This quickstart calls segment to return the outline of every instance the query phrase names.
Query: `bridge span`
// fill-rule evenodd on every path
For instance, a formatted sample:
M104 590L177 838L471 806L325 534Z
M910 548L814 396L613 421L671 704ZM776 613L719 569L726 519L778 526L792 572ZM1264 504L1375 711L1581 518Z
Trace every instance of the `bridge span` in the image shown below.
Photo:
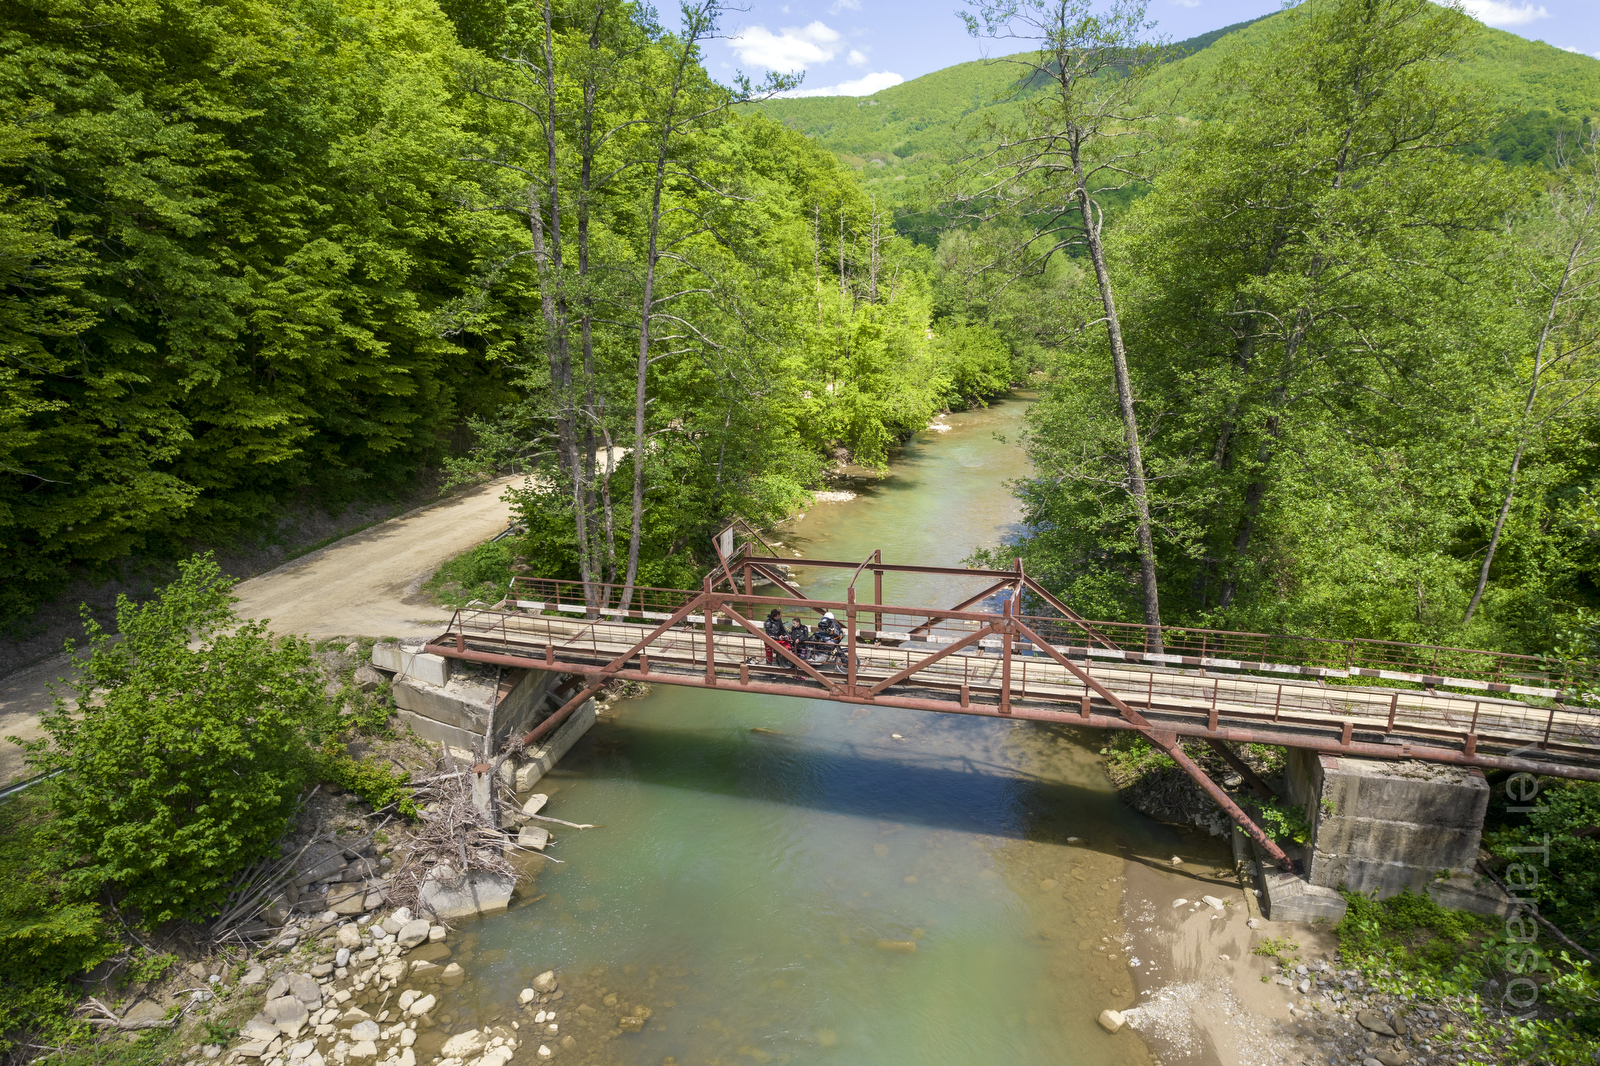
M580 675L586 683L523 739L531 745L613 679L1138 731L1175 760L1284 870L1295 864L1184 751L1179 738L1205 739L1249 781L1254 777L1228 744L1260 743L1377 759L1411 759L1600 781L1600 710L1583 701L1597 680L1537 657L1369 640L1325 640L1085 620L1022 571L946 568L884 563L879 552L859 562L757 555L754 537L735 552L731 527L716 540L721 563L697 590L636 588L625 599L619 586L518 576L495 607L461 609L425 650L449 658ZM761 622L773 606L791 616L832 611L844 622L845 654L830 664L808 661L764 635ZM980 588L949 608L886 603L884 578L915 575L971 578ZM790 579L791 567L852 570L843 600L805 597ZM856 585L872 575L871 601L858 597Z

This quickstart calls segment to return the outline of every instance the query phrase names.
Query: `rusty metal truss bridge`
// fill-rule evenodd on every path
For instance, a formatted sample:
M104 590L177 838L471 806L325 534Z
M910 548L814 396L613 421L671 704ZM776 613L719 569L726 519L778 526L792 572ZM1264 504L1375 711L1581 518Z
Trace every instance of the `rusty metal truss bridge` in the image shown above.
M1027 576L1019 562L1014 570L961 569L884 563L880 551L859 562L779 557L752 535L736 551L732 526L714 541L721 561L698 590L635 588L624 604L618 586L518 576L495 608L462 608L426 650L455 659L567 673L583 679L576 692L523 740L534 743L612 679L1137 731L1169 755L1285 870L1295 864L1184 751L1180 739L1204 739L1264 797L1270 793L1228 745L1255 742L1368 758L1413 759L1600 781L1600 711L1585 705L1584 689L1600 685L1537 658L1476 650L1359 640L1338 641L1170 627L1156 634L1143 625L1085 620ZM810 661L766 636L761 622L774 606L791 618L833 612L844 622L843 653L826 663ZM885 576L967 577L977 586L971 596L947 608L886 603ZM851 570L842 600L807 597L790 580L790 568ZM870 573L871 601L857 593ZM1050 613L1025 615L1024 604Z

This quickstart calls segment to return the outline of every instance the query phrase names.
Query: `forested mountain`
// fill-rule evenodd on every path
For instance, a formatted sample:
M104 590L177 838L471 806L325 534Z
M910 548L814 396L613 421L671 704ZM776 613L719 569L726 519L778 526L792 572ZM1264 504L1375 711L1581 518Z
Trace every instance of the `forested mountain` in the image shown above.
M858 172L874 195L914 216L930 192L927 184L952 160L971 150L968 140L980 131L982 121L1006 110L1006 98L1022 70L1013 57L997 54L995 59L955 65L878 92L869 97L819 97L770 100L748 106L810 136ZM1482 29L1470 44L1460 68L1463 79L1484 89L1504 114L1476 149L1508 161L1546 163L1558 130L1578 128L1586 116L1600 114L1600 60L1494 29ZM1183 115L1198 110L1208 74L1240 50L1272 48L1288 21L1276 15L1229 26L1172 44L1170 58L1160 76L1151 79L1151 91L1177 93L1171 109ZM912 225L925 236L936 240L936 228L917 218Z

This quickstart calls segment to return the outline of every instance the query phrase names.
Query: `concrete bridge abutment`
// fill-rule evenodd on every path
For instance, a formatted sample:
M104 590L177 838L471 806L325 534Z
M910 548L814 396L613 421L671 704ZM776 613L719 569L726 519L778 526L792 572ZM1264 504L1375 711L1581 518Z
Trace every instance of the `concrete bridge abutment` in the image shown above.
M1382 899L1407 891L1427 895L1443 906L1488 914L1506 913L1509 901L1489 882L1480 882L1474 871L1491 794L1481 769L1412 760L1378 760L1290 749L1284 775L1285 801L1303 809L1311 826L1310 840L1302 850L1303 879L1280 874L1264 878L1264 906L1271 920L1338 919L1345 909L1339 890L1363 892Z

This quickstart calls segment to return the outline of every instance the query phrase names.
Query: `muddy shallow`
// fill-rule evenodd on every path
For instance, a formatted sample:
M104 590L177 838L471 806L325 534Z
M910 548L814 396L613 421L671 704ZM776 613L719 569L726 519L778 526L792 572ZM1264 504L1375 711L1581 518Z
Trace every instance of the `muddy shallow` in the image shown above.
M931 1066L992 1062L1094 1066L1152 1061L1136 1033L1105 1034L1094 1022L1101 1008L1131 1006L1136 988L1120 920L1129 856L1227 860L1221 844L1135 816L1116 799L1098 763L1098 736L1044 725L657 686L648 698L620 703L544 784L552 815L605 828L561 832L528 897L504 916L466 925L452 940L468 981L449 997L450 1030L521 1019L516 994L542 969L563 974L563 993L554 1059L573 1063L833 1062ZM903 452L885 480L854 485L855 500L820 504L780 533L785 550L855 560L880 547L886 561L957 565L974 547L999 543L1019 517L1005 482L1027 472L1017 441L1025 400L1015 398L986 410L949 416L949 432L926 434ZM886 584L888 601L954 603L981 585L956 577ZM820 594L841 589L849 572L800 572L801 585ZM618 1028L642 1006L650 1013L640 1032ZM526 1042L516 1061L534 1061L538 1041Z

